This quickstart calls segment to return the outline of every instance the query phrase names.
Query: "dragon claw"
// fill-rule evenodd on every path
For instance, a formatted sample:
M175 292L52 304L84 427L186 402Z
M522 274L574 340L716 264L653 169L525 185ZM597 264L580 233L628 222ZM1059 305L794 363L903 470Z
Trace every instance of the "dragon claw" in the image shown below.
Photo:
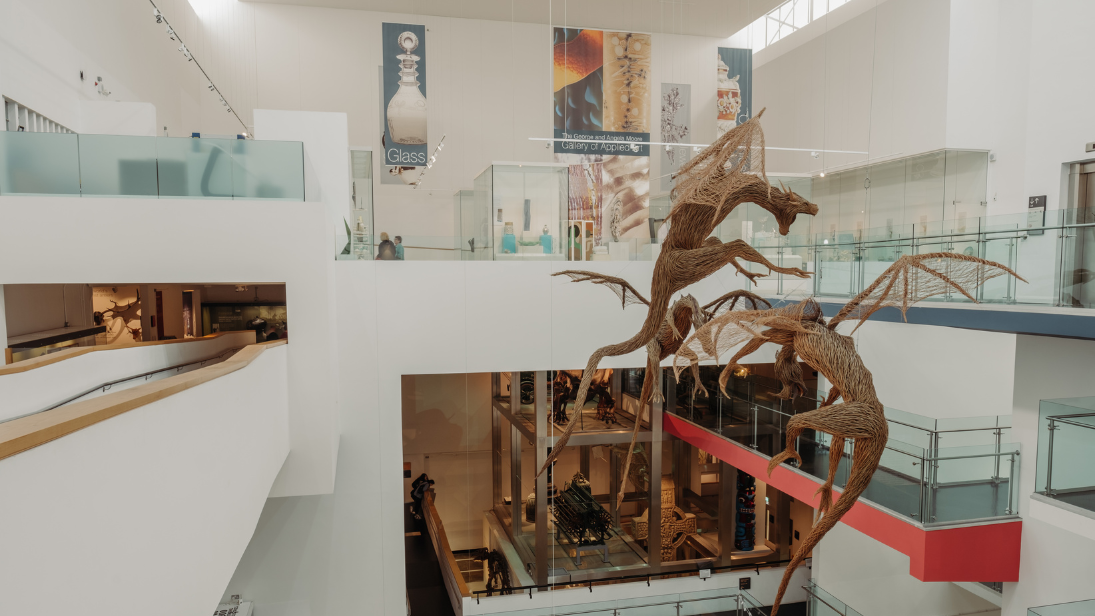
M796 459L800 466L802 463L802 459L798 452L792 449L788 449L773 457L769 463L768 468L768 474L770 477L775 468L785 461L790 458Z

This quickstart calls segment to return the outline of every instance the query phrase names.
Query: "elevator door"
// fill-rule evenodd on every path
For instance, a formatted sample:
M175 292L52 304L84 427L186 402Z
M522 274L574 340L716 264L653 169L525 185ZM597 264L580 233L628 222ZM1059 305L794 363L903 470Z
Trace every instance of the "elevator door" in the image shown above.
M1064 271L1063 284L1064 305L1095 307L1095 227L1075 227L1064 234L1073 245L1065 244L1064 248L1072 260L1072 271ZM1069 178L1071 198L1070 208L1075 210L1075 220L1077 224L1095 224L1095 162L1071 165Z

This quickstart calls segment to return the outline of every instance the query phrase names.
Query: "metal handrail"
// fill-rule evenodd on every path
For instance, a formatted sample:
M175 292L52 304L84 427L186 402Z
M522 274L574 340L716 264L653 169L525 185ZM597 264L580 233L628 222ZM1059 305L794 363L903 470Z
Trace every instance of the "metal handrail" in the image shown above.
M823 244L814 243L806 244L781 244L765 246L754 246L754 248L813 248L847 246L852 246L866 244L880 244L900 242L912 242L920 240L933 239L941 239L974 235L1016 233L1028 233L1032 231L1040 231L1095 227L1095 223L1077 223L1051 226L1033 227L1025 227L1012 229L968 231L945 234L935 234L897 238L843 241L835 240L831 243Z
M1043 492L1044 495L1052 497L1060 491L1052 489L1052 486L1055 434L1058 429L1057 423L1091 429L1095 429L1093 426L1068 420L1067 418L1074 417L1090 417L1095 416L1095 413L1082 413L1078 414L1048 416L1048 432L1046 478L1045 490Z
M810 584L802 586L802 587L808 594L824 604L838 614L842 616L846 616L846 610L842 610L834 606L827 601L812 590L812 588L816 588L817 584Z
M240 346L227 349L216 355L203 359L158 369L102 383L40 410L4 419L0 419L0 423L3 423L49 411L73 402L100 389L104 392L108 390L114 385L144 377L147 378L158 373L173 370L177 370L196 364L203 364L220 358L228 354L233 354L244 347Z
M772 568L790 564L789 560L765 561L756 563L705 567L692 571L669 571L657 573L651 573L615 576L574 582L563 582L538 585L515 586L508 589L513 594L524 594L526 590L531 600L533 590L551 590L556 588L579 587L588 587L591 593L593 585L606 585L614 583L636 580L646 580L648 587L651 580L667 577L677 577L698 575L701 569L713 572L741 570L755 570L759 574L759 568ZM472 591L478 604L480 598L490 592L498 595L499 590L488 591L484 589Z

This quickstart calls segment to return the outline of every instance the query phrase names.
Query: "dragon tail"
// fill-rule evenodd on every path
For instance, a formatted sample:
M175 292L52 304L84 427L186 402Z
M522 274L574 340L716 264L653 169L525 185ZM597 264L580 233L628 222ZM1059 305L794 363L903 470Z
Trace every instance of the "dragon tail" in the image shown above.
M821 517L799 547L787 567L780 583L770 616L776 616L788 585L795 570L802 562L806 556L852 507L867 487L884 450L886 442L886 438L856 438L852 467L846 487L830 510Z

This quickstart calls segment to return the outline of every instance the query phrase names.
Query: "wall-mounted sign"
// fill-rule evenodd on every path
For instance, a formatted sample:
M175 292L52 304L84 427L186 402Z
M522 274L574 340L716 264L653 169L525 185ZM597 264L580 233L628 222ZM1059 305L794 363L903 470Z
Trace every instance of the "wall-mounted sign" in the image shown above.
M1034 196L1028 198L1028 204L1027 227L1029 229L1041 227L1045 226L1046 195ZM1029 234L1036 235L1040 235L1044 232L1039 230L1036 231L1030 231Z
M425 166L427 159L426 38L424 25L382 23L383 82L384 146L384 164L388 166Z

